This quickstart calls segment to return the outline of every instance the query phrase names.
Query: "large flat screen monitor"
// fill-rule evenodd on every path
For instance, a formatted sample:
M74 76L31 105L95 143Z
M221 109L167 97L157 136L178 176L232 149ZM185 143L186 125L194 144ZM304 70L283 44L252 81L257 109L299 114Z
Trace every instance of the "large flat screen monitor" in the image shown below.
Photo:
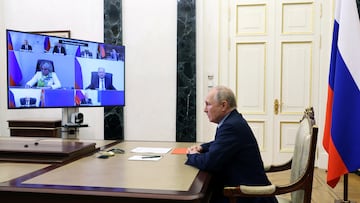
M8 94L8 109L29 108L53 108L78 107L125 106L125 47L116 45L46 35L12 30L6 30L7 34L7 68L8 80L7 84Z

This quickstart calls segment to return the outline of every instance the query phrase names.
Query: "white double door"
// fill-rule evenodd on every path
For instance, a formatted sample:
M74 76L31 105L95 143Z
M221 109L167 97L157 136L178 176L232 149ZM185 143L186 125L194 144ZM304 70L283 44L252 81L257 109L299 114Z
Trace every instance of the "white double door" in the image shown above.
M226 7L230 9L223 9L228 16L227 23L223 23L220 27L223 36L228 35L221 41L227 45L223 49L227 54L222 60L227 67L219 69L219 83L227 84L234 90L237 97L239 111L243 114L251 126L256 136L265 163L281 163L290 159L294 148L294 141L298 124L305 109L310 106L314 106L318 111L320 96L324 94L319 92L320 83L321 33L321 6L321 1L263 0L231 0L220 3L222 8Z

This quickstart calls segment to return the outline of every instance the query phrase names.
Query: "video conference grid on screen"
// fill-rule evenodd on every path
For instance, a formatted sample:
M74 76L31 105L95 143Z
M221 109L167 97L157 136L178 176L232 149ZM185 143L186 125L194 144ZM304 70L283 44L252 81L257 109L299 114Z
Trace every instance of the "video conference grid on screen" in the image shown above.
M21 108L38 108L96 106L125 106L125 47L114 45L66 38L11 30L7 30L7 53L8 93L8 109Z

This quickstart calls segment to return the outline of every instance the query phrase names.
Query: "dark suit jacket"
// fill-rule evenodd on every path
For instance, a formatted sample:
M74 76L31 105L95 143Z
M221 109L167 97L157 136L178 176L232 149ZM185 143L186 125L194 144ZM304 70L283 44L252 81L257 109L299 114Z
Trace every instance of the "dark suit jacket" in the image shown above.
M62 46L60 49L61 49L60 52L59 51L59 49L57 45L55 45L53 49L53 53L62 53L62 54L66 55L66 52L65 47Z
M25 49L25 45L24 43L21 47L21 50L32 50L32 46L30 45L28 45L27 49Z
M81 104L92 104L92 99L90 98L84 98L81 100Z
M99 76L97 74L93 74L95 75L92 75L91 80L91 84L87 87L85 88L88 89L95 89L99 88ZM106 90L115 90L117 89L113 86L112 82L112 79L111 74L107 73L106 72L105 79L105 86Z
M81 57L87 57L92 58L92 52L89 51L89 50L85 50L81 52Z
M248 125L246 121L237 110L233 110L217 130L214 141L208 143L202 144L202 153L198 154L188 154L186 164L191 165L205 171L207 171L213 174L214 181L213 188L214 192L210 202L228 202L227 198L223 196L223 190L224 186L236 186L241 184L254 185L267 185L271 184L268 179L265 173L263 164L257 142L250 127ZM239 199L239 202L255 202L268 203L277 202L276 198L273 197L269 198L251 198Z
M29 98L29 105L32 106L36 104L36 98ZM20 104L22 105L26 105L26 98L20 98Z

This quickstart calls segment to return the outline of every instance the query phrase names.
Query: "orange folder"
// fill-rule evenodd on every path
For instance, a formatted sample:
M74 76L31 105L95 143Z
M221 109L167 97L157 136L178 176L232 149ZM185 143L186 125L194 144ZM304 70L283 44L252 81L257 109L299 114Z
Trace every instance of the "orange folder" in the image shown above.
M188 148L176 148L174 149L173 149L171 153L174 154L186 154L187 152L186 153L187 149Z

